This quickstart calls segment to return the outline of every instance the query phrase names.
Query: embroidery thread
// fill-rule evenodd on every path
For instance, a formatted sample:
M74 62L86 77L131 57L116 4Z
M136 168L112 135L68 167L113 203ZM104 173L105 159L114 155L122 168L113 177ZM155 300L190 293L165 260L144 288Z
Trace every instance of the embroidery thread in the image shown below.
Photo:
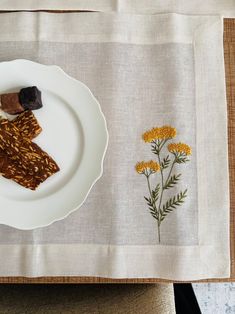
M188 157L192 152L190 146L181 142L177 143L169 143L167 146L168 154L163 157L163 149L166 145L167 142L175 137L177 133L176 129L170 126L164 126L160 127L156 127L143 133L142 138L145 143L150 143L152 153L156 155L158 161L151 160L146 162L144 161L138 162L135 167L138 174L146 176L149 195L148 197L144 196L151 214L153 218L157 220L158 232L158 241L161 242L161 235L160 230L161 224L169 213L170 213L177 207L183 204L187 195L187 189L176 194L175 196L171 197L163 204L163 197L168 190L176 186L181 178L181 173L177 174L174 174L174 167L178 164L183 164L189 161ZM159 172L160 178L154 187L151 186L150 176Z

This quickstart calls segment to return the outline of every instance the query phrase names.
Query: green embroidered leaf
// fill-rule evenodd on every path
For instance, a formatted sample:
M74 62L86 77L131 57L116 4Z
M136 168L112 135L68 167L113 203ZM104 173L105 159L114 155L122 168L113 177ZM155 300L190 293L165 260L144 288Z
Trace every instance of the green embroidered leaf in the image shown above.
M154 189L156 190L152 190L152 197L154 202L156 203L159 197L160 185L161 184L157 184L156 188Z
M149 202L150 204L152 202L151 198L149 198L144 196L144 198L147 202L149 206Z
M163 158L163 161L161 163L161 169L167 169L169 167L170 161L169 155L168 154L166 158Z
M186 157L179 157L175 160L177 161L175 162L179 164L188 162L190 160Z
M156 155L160 154L159 153L159 149L157 145L151 145L151 151Z
M155 205L155 201L150 198L144 196L144 198L146 201L151 214L154 218L158 220L159 219L158 217L158 213ZM155 190L154 192L155 194L157 190L159 189L157 189L158 185Z
M150 208L154 210L154 204L151 198L144 197L145 201L146 199L147 204L149 207Z
M151 214L153 217L154 218L158 221L158 215L152 212L151 213Z
M151 214L154 218L158 220L158 213L155 208L154 208L150 206L149 205L149 209Z
M171 198L163 205L162 209L162 213L160 221L162 222L164 220L168 213L172 212L176 207L182 205L184 202L185 197L186 199L187 193L187 189L183 192L178 193L176 196L175 196Z
M179 175L172 175L166 183L165 182L164 189L168 189L172 187L177 184L181 175L182 174L177 174Z

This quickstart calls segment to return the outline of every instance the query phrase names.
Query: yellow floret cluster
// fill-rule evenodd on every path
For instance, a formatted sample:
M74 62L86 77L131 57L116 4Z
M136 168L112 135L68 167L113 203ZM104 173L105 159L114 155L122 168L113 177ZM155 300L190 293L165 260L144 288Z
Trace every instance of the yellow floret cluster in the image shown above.
M176 129L170 126L163 126L161 127L157 127L147 131L142 135L143 140L146 142L150 143L157 140L162 140L174 138L176 135Z
M172 143L167 146L169 151L169 152L173 153L177 153L185 155L191 155L192 151L190 146L186 144L182 143Z
M146 171L151 171L149 172L154 173L160 170L160 165L156 162L152 160L146 162L142 161L137 163L135 167L136 171L141 174L146 173Z

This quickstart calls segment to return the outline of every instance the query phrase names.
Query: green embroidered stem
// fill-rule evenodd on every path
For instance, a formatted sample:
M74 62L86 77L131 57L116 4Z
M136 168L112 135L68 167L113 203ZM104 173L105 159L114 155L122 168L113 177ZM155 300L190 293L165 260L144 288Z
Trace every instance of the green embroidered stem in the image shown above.
M163 194L164 186L164 182L163 171L164 170L160 169L161 175L161 188L162 186L161 191L159 203L158 210L160 216L161 214L161 205ZM157 154L159 164L161 164L160 153L160 151L158 155Z
M161 220L159 220L158 223L158 240L160 244L161 239L160 230Z
M155 210L158 228L158 236L159 244L161 239L160 233L160 229L161 219L159 210L157 210L155 201L154 200L151 190L151 187L149 179L149 175L146 175L148 187L149 191L153 206L154 210Z
M152 195L150 183L149 179L149 175L146 175L148 187L151 199L152 199Z
M159 150L159 154L161 150L167 141L167 139L161 142L160 143L158 148Z
M159 215L158 210L157 210L153 195L152 194L151 187L150 183L149 178L150 175L145 175L147 179L147 182L150 196L152 201L152 205L154 210L156 214L157 219L158 221L160 220L159 217L160 219Z
M176 162L176 157L175 157L172 163L169 173L164 185L164 190L165 188L165 187L168 183L170 177L174 166Z
M158 209L159 217L160 218L162 217L160 217L162 213L161 212L161 204L163 196L164 186L164 181L163 170L161 166L160 170L161 176L161 188L162 186L160 197ZM161 161L160 154L161 150L167 141L167 139L163 141L162 140L162 144L161 142L158 148L158 154L157 154L159 165L161 165ZM161 221L161 219L158 220Z

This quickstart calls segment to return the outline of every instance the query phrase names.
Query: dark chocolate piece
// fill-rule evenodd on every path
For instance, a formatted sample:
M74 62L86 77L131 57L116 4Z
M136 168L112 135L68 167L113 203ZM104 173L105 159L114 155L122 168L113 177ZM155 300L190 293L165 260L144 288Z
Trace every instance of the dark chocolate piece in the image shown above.
M21 89L19 93L19 99L21 104L25 110L34 110L38 109L42 107L41 92L36 86L31 86L33 87L29 87Z
M2 94L0 97L1 106L0 109L1 109L5 112L12 115L20 113L24 111L24 109L19 100L19 94L17 93L10 93L6 94Z

